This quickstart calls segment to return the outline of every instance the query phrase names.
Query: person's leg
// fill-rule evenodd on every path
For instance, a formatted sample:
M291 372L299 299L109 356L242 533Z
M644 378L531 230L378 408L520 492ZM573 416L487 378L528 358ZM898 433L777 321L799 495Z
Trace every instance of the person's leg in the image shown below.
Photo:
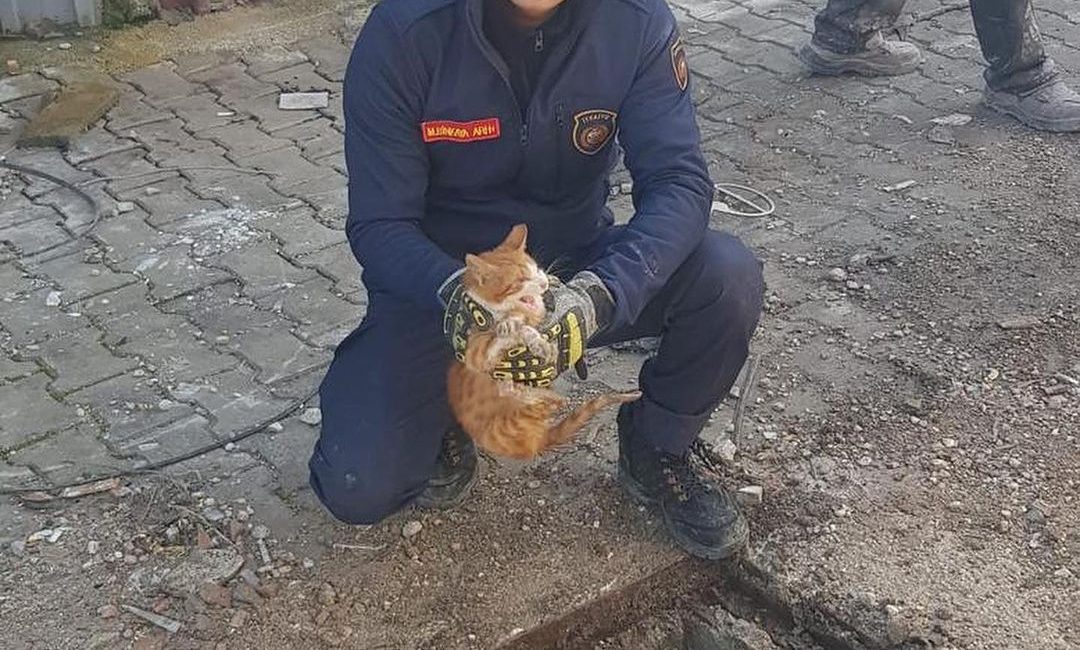
M988 105L1000 111L1013 116L1032 127L1054 131L1080 131L1080 95L1070 89L1060 80L1054 63L1045 52L1030 0L972 0L972 11L976 30L988 67L984 74L987 86L986 97Z
M340 344L320 389L322 429L309 462L311 484L319 499L335 517L348 523L371 525L429 492L429 482L433 477L445 483L431 487L446 497L448 469L451 492L461 492L471 480L476 461L471 445L463 435L443 435L456 430L446 399L446 371L453 359L436 317L382 296L374 296L363 323ZM445 440L458 448L442 451ZM457 456L457 466L446 455L446 451Z
M820 74L836 75L850 72L869 75L891 75L904 74L915 70L921 61L921 55L916 47L909 43L886 41L880 31L894 24L907 0L829 0L826 6L815 18L815 31L810 43L800 51L799 56L811 71Z
M689 449L711 414L731 388L747 358L749 343L761 314L764 284L760 262L735 236L709 230L699 248L693 252L632 326L601 333L589 345L602 346L624 340L657 335L661 338L656 356L645 363L639 376L643 399L621 408L618 416L620 444L619 479L629 493L640 500L659 505L668 529L677 543L693 554L714 559L730 556L745 544L748 532L746 523L730 495L720 487L703 480L688 460Z

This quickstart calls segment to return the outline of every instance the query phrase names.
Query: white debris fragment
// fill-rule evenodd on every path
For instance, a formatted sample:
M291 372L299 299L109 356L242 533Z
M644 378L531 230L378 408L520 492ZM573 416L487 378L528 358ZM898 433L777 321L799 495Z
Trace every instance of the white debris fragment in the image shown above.
M47 296L45 302L46 306L53 307L58 307L61 303L61 299L62 293L58 291L51 291Z
M322 421L321 409L312 407L305 410L300 416L300 421L311 426L318 426Z
M309 92L307 93L282 93L279 97L279 109L284 110L309 110L329 107L329 92Z
M956 127L965 125L971 122L973 118L971 115L960 113L953 113L948 115L932 119L931 122L937 125Z
M913 180L908 180L893 185L885 186L881 188L884 192L892 193L904 190L909 188L917 184L917 181Z

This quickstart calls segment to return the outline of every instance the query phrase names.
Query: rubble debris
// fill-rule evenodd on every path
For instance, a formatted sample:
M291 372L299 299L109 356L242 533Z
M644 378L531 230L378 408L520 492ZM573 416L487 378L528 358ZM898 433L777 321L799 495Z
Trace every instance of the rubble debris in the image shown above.
M827 277L830 281L835 282L843 282L847 281L848 277L848 272L841 268L837 267L832 269L827 273Z
M257 539L257 544L263 564L267 566L272 564L272 558L267 547L264 539Z
M421 532L423 525L419 520L412 520L404 524L401 535L407 539L414 537Z
M65 87L32 119L17 143L24 147L58 147L67 148L73 140L85 132L118 102L121 93L114 84L97 81L80 81Z
M934 118L930 121L934 124L942 126L957 127L965 125L971 122L973 118L971 115L960 113L953 113L945 116Z
M65 532L69 531L70 527L59 527L54 529L46 529L40 530L30 535L26 541L29 544L41 541L46 541L51 544L55 544Z
M757 505L762 503L763 499L763 487L758 485L749 485L741 488L737 491L736 496L737 500L745 505Z
M260 524L252 527L252 537L257 540L265 539L269 536L270 532L268 527L264 525Z
M244 563L243 557L236 550L229 549L195 549L164 575L161 582L169 591L180 594L187 594L196 592L201 584L207 582L224 583L238 574Z
M895 193L907 189L916 185L918 181L912 180L908 180L896 184L882 187L882 191L889 193Z
M305 93L282 93L279 97L279 109L284 110L309 110L329 107L329 92L307 92Z
M337 600L337 593L333 586L329 582L325 582L321 587L318 596L320 604L327 606L335 604Z
M997 324L1000 329L1008 331L1027 329L1038 327L1042 322L1039 317L1031 315L1019 315L998 320Z
M110 619L115 618L120 615L120 610L116 606L109 604L110 605L105 605L98 609L98 614L101 618L106 619Z
M51 291L47 296L45 302L46 306L51 307L56 307L60 305L61 301L62 293L58 291Z
M683 646L686 650L779 650L771 638L762 628L745 620L736 618L721 607L715 607L709 610L700 612L687 618L685 622Z
M201 600L207 604L225 609L232 607L232 593L227 587L213 582L206 582L199 586L198 594Z
M300 416L300 421L311 426L318 426L322 421L321 409L312 407L305 410Z
M126 611L144 620L169 632L174 634L180 630L183 624L167 617L125 604L121 607Z
M112 491L120 488L122 484L120 478L117 477L65 488L60 494L61 498L69 499L76 498Z
M14 76L20 74L21 70L21 67L18 60L12 59L6 60L6 71L8 75Z

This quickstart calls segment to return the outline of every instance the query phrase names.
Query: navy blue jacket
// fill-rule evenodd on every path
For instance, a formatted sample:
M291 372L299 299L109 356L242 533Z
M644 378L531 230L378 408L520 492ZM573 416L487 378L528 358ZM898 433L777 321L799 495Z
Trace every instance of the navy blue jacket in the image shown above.
M346 154L349 177L348 237L370 291L385 293L425 308L438 309L437 288L461 266L465 253L488 249L500 241L513 223L524 222L530 226L530 251L544 264L587 248L611 225L612 215L605 207L617 136L634 183L632 221L589 268L603 280L615 298L614 326L630 324L704 237L713 191L700 147L684 53L674 17L663 0L575 0L574 24L558 39L537 82L529 106L519 106L509 82L505 63L482 33L482 0L385 0L374 8L354 47L345 82Z

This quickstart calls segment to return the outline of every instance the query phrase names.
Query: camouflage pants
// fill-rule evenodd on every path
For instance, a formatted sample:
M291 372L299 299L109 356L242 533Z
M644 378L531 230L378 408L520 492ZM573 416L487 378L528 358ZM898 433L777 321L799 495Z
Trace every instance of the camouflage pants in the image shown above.
M1054 63L1045 53L1035 20L1030 0L970 0L976 30L988 67L984 75L987 83L992 89L1021 92L1031 90L1056 78ZM876 31L894 25L907 0L829 0L828 5L816 16L814 40L817 45L839 53L851 53L859 51Z

